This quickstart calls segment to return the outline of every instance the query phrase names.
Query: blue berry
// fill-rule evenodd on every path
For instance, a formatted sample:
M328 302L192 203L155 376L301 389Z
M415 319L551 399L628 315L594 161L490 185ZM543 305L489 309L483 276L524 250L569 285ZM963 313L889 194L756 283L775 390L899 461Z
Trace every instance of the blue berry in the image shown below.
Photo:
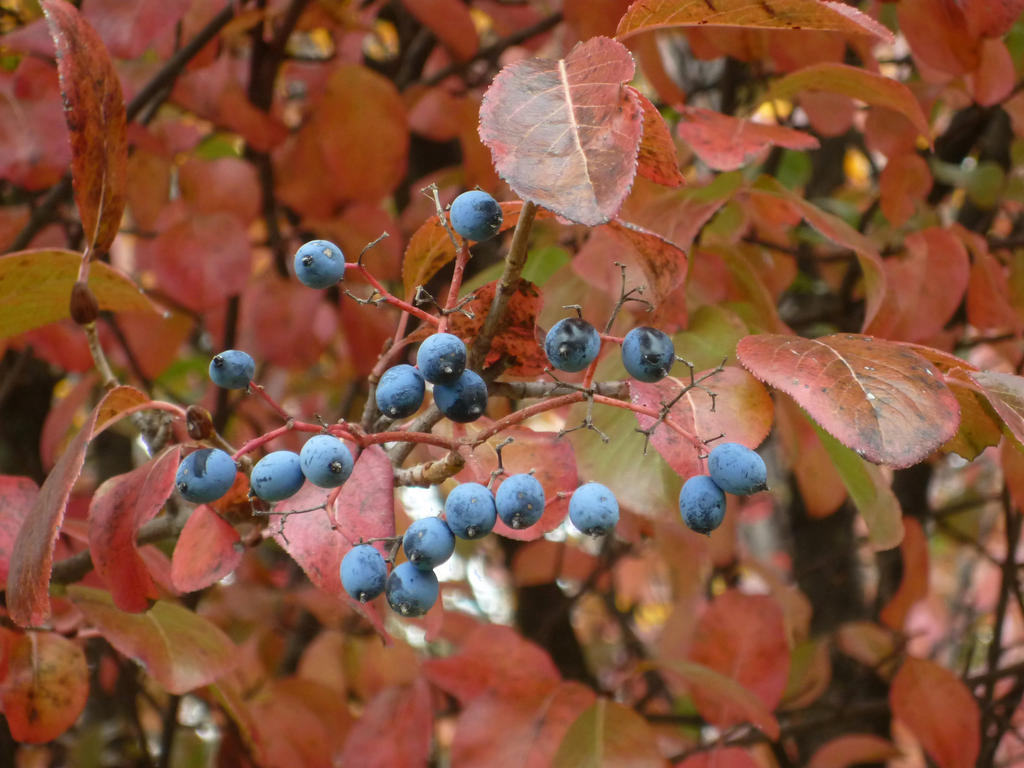
M503 218L501 207L491 195L478 189L460 194L453 202L450 209L450 217L452 228L460 235L468 240L477 241L485 241L496 235L500 230Z
M478 374L470 370L465 370L457 380L450 385L439 384L434 387L434 401L440 411L452 421L463 423L471 422L482 416L486 409L488 396L486 384Z
M417 365L421 374L426 381L435 384L447 384L454 383L465 369L467 354L465 344L456 336L446 333L436 333L424 340L417 353Z
M176 474L175 485L180 495L188 501L195 503L204 503L216 500L224 496L233 484L236 476L236 464L229 454L222 450L205 448L192 452L182 460Z
M469 482L458 485L448 496L445 502L445 516L448 526L455 535L464 539L479 539L492 531L496 520L496 511L494 495L487 487L478 483Z
M295 254L294 261L294 267L297 279L308 287L320 289L329 287L343 279L345 270L345 257L338 246L328 240L313 240L302 245Z
M425 384L423 376L413 365L400 364L390 368L383 373L377 385L375 392L376 403L383 414L394 419L407 417L416 412L422 404L425 391Z
M536 523L542 516L545 504L545 492L540 482L531 475L526 473L513 475L505 479L499 487L495 496L495 501L497 514L505 524L514 529L520 529L529 527Z
M674 345L670 337L661 331L647 326L641 326L633 329L627 333L623 341L621 353L624 366L631 376L639 381L650 383L659 381L668 374L675 360Z
M344 556L340 568L342 586L353 599L364 603L375 598L384 591L387 577L387 569L385 561L379 551L369 544L362 544L354 547Z
M679 500L680 513L685 524L692 530L698 533L709 534L721 524L725 515L726 501L724 491L707 475L697 475L688 479L681 490Z
M580 318L566 318L557 322L547 333L544 344L545 353L548 359L556 369L569 372L582 371L597 357L601 342L599 333L591 324Z
M431 570L450 558L455 549L455 537L446 523L438 517L429 517L414 521L405 532L403 539L403 548L408 560L421 570Z
M251 491L263 501L273 502L280 501L294 495L303 485L305 478L303 474L299 455L291 451L282 450L269 453L257 462L253 468L250 478Z
M302 473L312 484L322 488L334 488L344 483L351 474L353 467L353 459L349 450L341 440L330 434L321 434L312 437L304 444L299 454Z
M737 495L748 495L767 489L767 477L766 466L762 458L754 451L740 443L723 443L713 447L708 459L709 474L716 484L725 491Z
M613 493L602 484L591 482L581 486L572 494L569 504L569 518L573 525L583 533L594 536L603 535L613 528L619 520L619 506Z
M393 610L405 616L415 617L424 615L437 601L439 594L439 582L433 571L419 569L409 561L395 566L386 582L385 591L388 603Z
M226 350L213 357L209 366L209 375L214 384L225 389L246 389L254 376L255 364L252 357L246 352L239 350Z

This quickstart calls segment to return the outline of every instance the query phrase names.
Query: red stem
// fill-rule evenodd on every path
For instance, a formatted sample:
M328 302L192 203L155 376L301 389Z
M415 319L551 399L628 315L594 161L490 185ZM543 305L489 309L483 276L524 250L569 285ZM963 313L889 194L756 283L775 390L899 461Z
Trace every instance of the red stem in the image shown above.
M438 325L438 332L446 332L448 323L448 318L458 301L458 296L463 279L464 270L470 256L470 250L467 242L463 240L456 257L454 269L449 291L445 306L445 310Z
M440 319L407 302L400 299L388 292L366 267L359 263L351 263L346 264L346 269L356 269L365 277L381 296L383 300L437 327L441 323Z

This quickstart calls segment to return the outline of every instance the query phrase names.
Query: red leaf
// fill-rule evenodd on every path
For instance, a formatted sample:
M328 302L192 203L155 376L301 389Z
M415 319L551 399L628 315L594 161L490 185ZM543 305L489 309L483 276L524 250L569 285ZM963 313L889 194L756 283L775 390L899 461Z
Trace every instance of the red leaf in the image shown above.
M635 93L643 109L643 131L638 156L638 173L656 183L672 187L677 187L684 183L685 179L680 171L676 149L669 127L655 106L644 96L630 87Z
M4 152L0 154L0 177L29 190L43 190L57 183L66 171L71 157L67 125L61 118L61 102L57 75L50 64L33 56L24 56L13 73L0 72L0 135L4 136ZM52 45L47 37L47 51L39 56L50 56ZM6 44L16 32L10 32L3 37Z
M471 59L477 51L479 43L476 31L469 8L459 0L402 0L403 4L414 17L434 34L437 38L453 55L457 59L465 61Z
M561 579L585 582L599 566L596 557L564 541L558 542L542 539L528 543L517 549L513 557L512 570L513 581L518 586L528 586L551 583Z
M161 36L173 31L174 26L188 9L190 4L187 0L141 0L133 5L131 13L124 13L124 7L119 0L91 0L82 12L106 43L111 55L123 59L134 59L140 56Z
M902 577L899 588L879 614L880 619L884 624L897 631L902 631L908 613L915 603L927 597L929 589L929 563L927 539L919 521L915 518L908 516L903 519L904 537L900 545L900 552L902 563Z
M899 28L909 44L914 56L930 68L951 75L963 75L975 69L978 62L978 39L967 33L968 25L961 7L962 3L945 0L901 0L898 9Z
M680 111L683 119L677 126L679 137L686 141L703 162L713 169L729 171L737 169L757 160L774 144L796 150L809 150L818 148L819 143L816 138L806 133L782 126L758 123L729 116L707 109L696 107L685 107Z
M526 640L513 629L496 625L481 625L468 636L459 652L449 657L428 659L423 663L422 670L426 679L465 704L487 693L496 693L508 699L550 694L558 685L561 679L557 669L544 649Z
M776 718L764 705L761 699L727 675L700 664L686 661L667 661L662 664L676 675L681 676L690 687L696 700L698 696L707 710L727 715L731 718L739 718L740 722L749 722L772 739L777 739L781 729Z
M997 372L978 371L969 373L971 379L982 388L982 392L1005 425L1019 442L1024 443L1024 378L1015 375Z
M429 763L433 720L430 691L425 681L421 679L408 686L394 686L381 691L370 702L350 732L343 751L336 763L340 765L357 765L369 768L417 768Z
M790 652L785 630L783 613L775 598L761 595L746 595L731 589L715 598L699 621L690 654L691 660L727 676L757 696L768 711L772 710L779 704L788 679ZM698 686L693 692L695 704L704 717L715 724L726 725L743 721L743 713L712 699L705 698Z
M670 297L677 288L685 282L688 269L687 255L683 248L658 234L647 230L635 224L616 219L603 226L600 231L608 233L618 243L620 248L627 248L635 253L641 265L652 302L656 305L660 305ZM685 302L675 310L685 317Z
M212 622L175 603L159 600L145 613L131 614L120 611L113 604L109 594L100 590L74 585L68 588L68 596L76 606L117 651L141 664L149 675L171 693L183 694L210 683L233 668L240 659L238 650L229 638Z
M10 562L18 532L24 520L33 507L39 492L38 486L29 477L0 476L0 583L6 584Z
M339 569L342 557L352 546L333 526L326 509L313 509L325 505L330 491L306 483L298 493L274 506L274 511L280 513L309 509L315 510L282 518L272 514L270 520L270 528L276 541L302 568L314 585L331 595L338 596L345 594L341 586ZM345 487L355 480L365 482L357 462L353 473Z
M871 734L847 734L835 738L818 748L811 757L808 768L844 768L863 763L882 763L890 759L899 757L902 753L892 742L879 736Z
M676 768L759 768L759 763L755 761L748 751L738 747L726 747L715 749L709 752L700 753L687 758L681 762L676 764Z
M10 253L0 258L0 339L10 337L69 317L69 300L72 287L77 278L82 254L60 249L40 249ZM129 277L103 262L94 262L90 268L88 284L96 297L101 310L156 312L156 308Z
M908 234L905 239L906 253L889 258L884 262L887 288L881 307L867 330L871 333L895 339L917 342L927 341L940 332L962 302L967 285L970 267L968 254L962 242L947 230L935 226ZM944 279L936 280L934 275L942 275Z
M238 532L231 525L204 504L194 510L185 525L175 545L171 563L171 579L175 588L183 593L197 591L213 584L234 570L241 561L244 551Z
M1024 0L964 0L961 4L964 8L964 13L972 36L995 37L1001 37L1009 31L1024 9Z
M956 433L960 417L956 398L925 359L903 346L864 335L839 334L812 339L775 335L747 336L736 345L740 362L759 379L792 396L828 433L869 461L901 468L920 462Z
M713 4L708 2L691 2L681 3L677 0L639 0L633 3L619 22L617 36L622 38L648 30L677 27L729 27L769 29L814 30L841 32L850 35L869 36L891 43L892 35L885 27L870 17L843 3L826 0L774 0L770 3L753 3L748 0L715 0Z
M73 5L63 0L42 0L41 4L54 40L63 99L71 140L74 192L90 257L107 252L118 230L125 205L127 164L126 114L118 76L102 41Z
M580 766L601 766L605 768L663 768L667 765L658 748L655 733L651 726L633 709L604 698L600 698L574 721L566 733L551 764L555 768L576 768Z
M659 424L651 435L650 443L673 469L684 479L703 472L700 455L706 450L695 445L689 437L678 432L677 427L701 439L709 439L724 433L727 440L755 447L767 436L774 418L771 397L762 385L738 367L730 366L725 368L706 382L707 388L720 395L713 411L711 397L702 389L694 389L678 400L669 413L671 422ZM684 380L670 377L654 384L647 384L632 380L628 383L632 403L660 411L662 405L676 398ZM654 417L637 414L637 420L641 429L648 429L655 421Z
M341 536L346 543L345 551L365 539L395 536L394 482L392 465L382 447L378 445L371 445L364 449L356 460L352 474L343 487L335 502L334 515ZM335 567L334 579L340 579Z
M775 405L777 428L799 488L800 495L808 516L814 518L826 517L836 511L847 496L847 490L839 473L825 450L817 433L803 412L790 399L780 398Z
M178 170L178 181L182 198L195 213L209 214L221 212L233 215L246 225L257 217L260 211L260 188L256 170L253 164L236 157L224 157L206 161L194 157L188 159Z
M591 689L577 682L566 681L548 692L526 697L510 697L500 692L485 693L467 704L456 720L451 759L453 765L472 766L480 768L515 766L519 768L548 768L569 727L596 699ZM493 727L497 723L501 724L500 730Z
M299 369L311 367L339 335L339 313L331 304L322 300L324 294L312 292L296 280L283 278L269 271L248 283L242 298L241 325L242 348L246 349L257 359L284 368ZM351 302L343 302L341 316L353 309L359 311L359 332L345 334L349 346L365 343L371 346L374 361L380 349L378 325L388 315L379 311L368 317L364 307L357 307ZM389 337L393 332L393 325L388 332Z
M0 691L0 702L13 739L23 743L42 743L54 740L74 724L87 702L89 690L89 672L84 652L79 644L51 632L28 632L19 635L8 644L6 661L7 672Z
M597 37L575 47L564 60L528 59L509 65L497 75L485 95L480 114L480 136L492 152L498 173L523 200L530 200L576 222L593 226L607 221L617 213L633 181L642 128L642 108L633 90L622 87L633 77L635 66L627 49L612 39Z
M926 161L917 154L906 154L893 157L882 171L879 182L880 204L882 211L893 227L901 227L910 219L919 203L923 202L932 187L932 176Z
M140 612L149 608L149 598L156 597L153 581L136 545L139 528L158 513L172 492L180 457L180 446L175 446L153 460L130 472L110 478L99 487L91 500L89 512L89 547L96 570L109 587L115 604L123 611Z
M974 765L980 749L980 710L972 693L955 674L932 661L910 657L905 660L893 680L888 699L894 715L905 724L940 768L970 768Z
M1012 93L1016 79L1014 62L1009 50L1001 39L984 39L980 45L980 59L978 67L970 76L971 93L978 104L987 107L993 106L1003 101Z

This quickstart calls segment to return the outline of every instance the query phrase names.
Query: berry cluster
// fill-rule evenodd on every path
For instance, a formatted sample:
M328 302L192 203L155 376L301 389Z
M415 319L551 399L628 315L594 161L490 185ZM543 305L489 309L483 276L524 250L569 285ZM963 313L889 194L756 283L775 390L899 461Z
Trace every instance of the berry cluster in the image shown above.
M403 536L362 541L345 554L339 571L344 590L361 603L383 594L393 610L405 616L423 616L437 600L440 588L434 570L453 555L456 539L476 540L492 532L498 519L511 529L524 529L539 523L547 502L544 487L531 473L506 475L495 490L474 481L457 485L446 497L443 516L420 519L411 524ZM397 363L380 373L373 399L381 414L391 420L408 418L421 409L429 382L438 411L453 422L468 423L480 418L487 409L488 387L481 375L467 367L468 351L462 339L446 331L447 323L390 295L358 262L348 265L340 249L330 241L314 240L299 247L293 263L297 278L308 287L323 289L342 281L348 266L362 271L381 298L434 325L436 331L424 339L417 350L415 364ZM644 326L632 329L622 339L605 335L584 319L577 306L579 316L559 320L545 336L543 350L553 369L568 372L586 371L582 385L563 385L579 390L581 397L595 398L591 379L604 340L620 344L623 367L638 381L652 383L666 378L677 358L672 340L661 330ZM257 504L280 502L296 494L306 481L326 490L340 487L353 472L353 456L338 434L360 444L358 433L344 425L310 436L299 453L286 450L271 451L253 465L249 476L250 498ZM679 501L681 516L690 529L707 534L723 522L726 492L745 495L765 488L766 466L755 452L735 442L715 446L708 459L709 474L692 477L684 484ZM176 486L183 499L197 503L216 501L232 488L238 471L234 457L219 448L200 448L184 458L177 471ZM568 519L583 535L600 536L612 531L619 519L619 505L613 493L601 483L589 482L574 490L568 504ZM482 191L461 194L450 207L450 230L469 241L483 241L496 235L502 227L502 209L495 200ZM256 368L252 357L241 350L227 350L215 356L208 367L211 380L220 387L255 392L272 402L252 381ZM491 483L504 473L498 446L498 467ZM406 561L395 565L399 547L405 552ZM461 259L468 256L467 244L462 243ZM316 431L316 425L303 424L303 430ZM691 366L691 387L701 385L694 379ZM658 420L668 418L666 405ZM450 296L458 292L455 278Z

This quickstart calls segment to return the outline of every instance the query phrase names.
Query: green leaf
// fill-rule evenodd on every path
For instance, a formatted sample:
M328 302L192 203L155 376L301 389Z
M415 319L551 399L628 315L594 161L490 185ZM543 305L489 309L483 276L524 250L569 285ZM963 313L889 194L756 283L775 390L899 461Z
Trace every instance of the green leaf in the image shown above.
M656 738L653 730L643 718L631 709L601 697L573 722L562 741L552 764L555 768L661 768L666 764L656 746Z

